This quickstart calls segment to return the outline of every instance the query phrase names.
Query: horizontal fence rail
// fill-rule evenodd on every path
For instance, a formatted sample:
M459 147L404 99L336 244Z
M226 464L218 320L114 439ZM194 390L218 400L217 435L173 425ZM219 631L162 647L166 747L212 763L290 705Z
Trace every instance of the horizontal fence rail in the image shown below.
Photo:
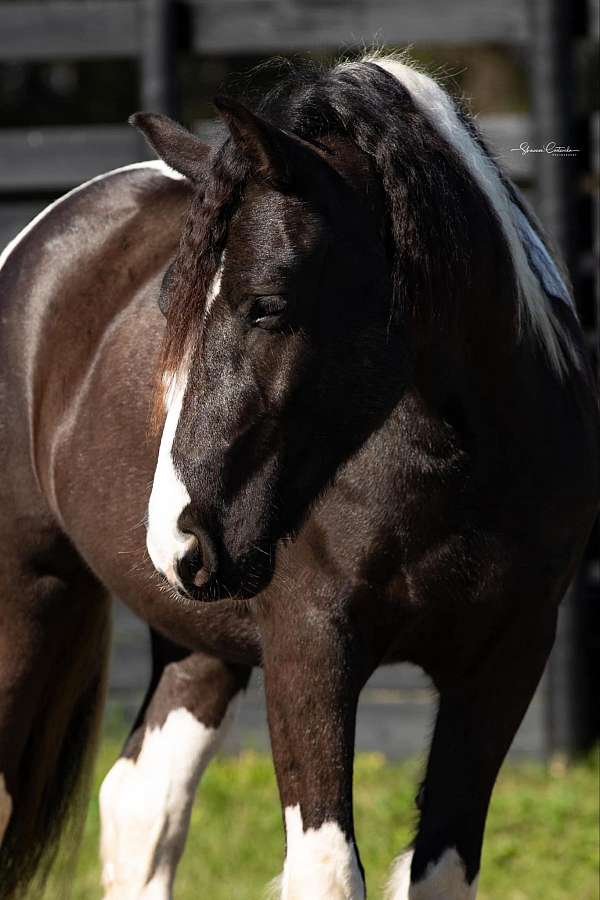
M426 6L421 0L385 0L375 3L370 0L273 0L204 0L200 2L188 1L177 6L189 10L191 25L190 43L197 53L206 54L282 52L362 46L366 43L456 43L465 44L487 42L512 45L526 43L530 36L526 6L521 0L456 0L451 5L444 0L429 0ZM0 58L6 60L40 60L90 58L111 58L136 55L140 45L140 18L144 13L144 3L131 0L72 0L68 2L34 2L0 3Z
M67 189L110 169L148 157L149 150L136 131L128 125L116 126L53 127L34 129L0 129L0 191L16 193L38 190L54 191ZM478 124L507 173L518 181L528 180L532 175L532 156L510 151L530 134L531 125L527 115L503 115L479 118ZM218 139L219 128L216 122L198 122L194 128L201 136L212 143Z
M455 0L451 4L444 0L405 0L401 3L396 0L348 0L260 0L254 3L243 0L214 0L198 2L191 1L194 51L202 54L251 53L265 53L362 46L371 42L393 44L421 43L426 44L468 44L486 42L515 45L529 40L529 27L526 4L520 0Z
M140 25L141 3L131 0L98 0L92 2L34 2L0 3L0 59L4 61L14 61L90 59L107 59L132 56L138 54L140 43Z
M106 171L148 157L149 150L136 131L131 126L52 127L36 129L0 129L0 190L9 193L44 191L52 192L63 191Z

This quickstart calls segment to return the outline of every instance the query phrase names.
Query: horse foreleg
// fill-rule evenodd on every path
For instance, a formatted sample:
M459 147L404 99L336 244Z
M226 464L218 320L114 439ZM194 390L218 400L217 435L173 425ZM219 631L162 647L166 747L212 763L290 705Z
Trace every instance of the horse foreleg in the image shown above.
M539 612L523 616L498 635L495 646L487 648L462 684L441 689L439 706L426 775L419 797L421 817L413 852L407 853L397 861L385 896L391 900L475 900L483 836L488 807L497 774L540 678L553 641L555 618L554 613Z
M286 854L283 874L274 889L283 900L362 900L365 896L364 879L354 835L352 800L352 783L356 708L360 689L354 676L354 649L348 636L324 614L316 610L304 616L300 610L279 613L274 610L264 634L264 662L268 717L275 766L285 822Z
M101 850L103 868L102 877L106 900L166 900L170 899L177 865L183 852L194 797L199 778L220 744L231 715L232 701L247 684L251 670L230 665L195 652L177 660L173 645L154 635L153 648L156 666L157 649L163 660L172 657L153 678L156 685L119 759L104 780L100 795L102 827Z

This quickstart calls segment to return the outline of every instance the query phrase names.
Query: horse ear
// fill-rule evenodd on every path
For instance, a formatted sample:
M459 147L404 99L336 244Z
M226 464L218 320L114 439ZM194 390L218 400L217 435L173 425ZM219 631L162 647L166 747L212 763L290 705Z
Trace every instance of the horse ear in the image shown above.
M239 102L231 98L219 96L213 102L229 129L232 139L245 154L253 166L254 174L265 179L277 189L288 190L297 181L303 164L319 156L315 149L297 136L278 128L250 110Z
M141 131L149 145L164 162L176 171L194 181L198 182L203 181L206 175L208 161L212 154L212 148L179 124L161 114L139 112L129 117L129 123Z

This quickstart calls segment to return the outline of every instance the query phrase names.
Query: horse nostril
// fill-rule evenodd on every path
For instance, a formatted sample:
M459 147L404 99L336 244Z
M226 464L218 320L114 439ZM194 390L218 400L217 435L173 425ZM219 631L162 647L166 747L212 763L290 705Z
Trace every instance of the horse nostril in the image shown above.
M207 535L199 529L194 529L195 542L193 547L177 562L177 568L178 574L184 586L194 586L202 589L210 580L217 568L217 558L215 549ZM188 529L189 534L192 529Z
M193 584L197 573L202 570L203 566L202 558L199 547L195 546L192 550L189 551L177 561L177 572L184 585L188 585Z
M201 588L207 584L211 577L211 572L206 568L202 566L196 573L193 579L193 582L196 587Z

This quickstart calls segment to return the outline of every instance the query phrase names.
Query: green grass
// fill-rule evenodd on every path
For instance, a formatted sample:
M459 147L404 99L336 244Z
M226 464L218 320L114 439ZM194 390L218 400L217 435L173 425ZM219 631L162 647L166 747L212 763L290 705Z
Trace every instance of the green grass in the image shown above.
M494 796L488 822L478 900L598 900L598 770L596 754L585 762L552 773L539 764L508 764L502 772ZM283 851L283 835L272 762L268 755L245 753L237 757L217 759L208 769L198 792L188 841L175 886L175 900L261 900L266 883L280 871ZM370 897L379 898L392 859L408 843L414 818L413 799L420 769L415 761L390 764L377 754L359 754L356 763L356 821L359 844L368 879ZM99 827L98 786L117 756L120 744L115 738L104 739L96 768L94 795L90 803L76 877L72 883L72 900L96 900L100 897L97 852ZM53 900L64 897L63 890L51 881L47 896Z

